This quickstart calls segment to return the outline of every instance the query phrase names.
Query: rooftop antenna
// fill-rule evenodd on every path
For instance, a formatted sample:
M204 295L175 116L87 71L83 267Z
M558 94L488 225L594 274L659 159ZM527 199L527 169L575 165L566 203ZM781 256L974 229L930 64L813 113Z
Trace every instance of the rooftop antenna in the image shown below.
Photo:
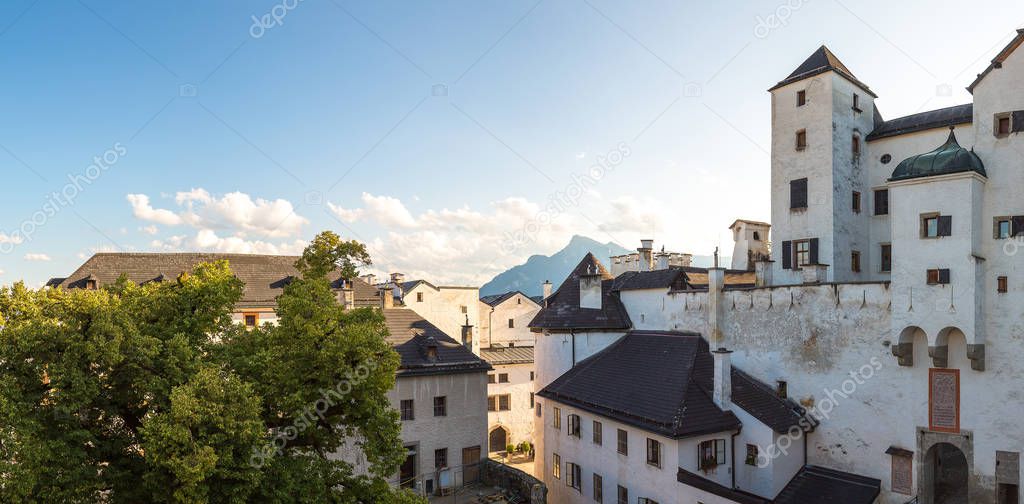
M714 268L718 268L719 266L719 247L716 246L714 253Z

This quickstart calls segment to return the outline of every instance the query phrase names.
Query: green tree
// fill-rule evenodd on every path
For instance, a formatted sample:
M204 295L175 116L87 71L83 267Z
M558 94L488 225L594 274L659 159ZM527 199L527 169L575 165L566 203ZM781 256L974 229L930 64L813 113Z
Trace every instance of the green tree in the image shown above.
M411 493L395 491L387 484L404 458L397 413L392 410L385 394L393 387L399 359L386 340L388 334L380 311L372 309L343 310L329 284L340 273L351 279L371 259L362 245L325 231L312 242L296 265L301 274L289 283L278 301L279 324L247 329L231 322L231 314L244 288L225 262L203 264L175 280L137 285L123 279L100 290L31 290L20 284L0 290L0 502L111 502L238 503L251 502L410 503L422 501Z

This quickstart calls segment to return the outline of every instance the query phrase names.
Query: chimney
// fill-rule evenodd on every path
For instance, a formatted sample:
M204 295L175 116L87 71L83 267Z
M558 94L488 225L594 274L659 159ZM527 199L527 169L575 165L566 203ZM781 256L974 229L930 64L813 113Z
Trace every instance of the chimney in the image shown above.
M545 300L552 295L552 285L549 280L545 280L545 281L542 285L543 299Z
M723 331L724 319L724 279L725 269L717 266L716 260L716 267L708 268L708 306L709 344L714 348L725 347L725 336Z
M405 279L405 274L396 272L391 274L391 281L396 284L398 284L403 283Z
M641 239L641 247L637 249L640 257L639 271L648 271L652 270L654 266L653 257L653 239Z
M376 286L377 282L377 280L376 275L372 274L367 274L360 277L363 281L372 286Z
M394 304L394 297L391 287L386 286L378 289L378 294L380 298L380 307L383 309L389 309L393 308Z
M462 341L463 345L472 350L474 341L473 340L473 326L469 324L468 315L467 315L465 323L461 329L461 333Z
M594 265L590 265L585 273L580 275L580 285L579 289L580 293L580 308L593 309L602 309L602 277Z
M713 399L716 405L723 410L731 410L731 351L722 348L718 348L712 352L714 360L714 382Z
M754 262L755 278L755 287L766 287L772 285L772 266L773 262L769 259L761 259Z

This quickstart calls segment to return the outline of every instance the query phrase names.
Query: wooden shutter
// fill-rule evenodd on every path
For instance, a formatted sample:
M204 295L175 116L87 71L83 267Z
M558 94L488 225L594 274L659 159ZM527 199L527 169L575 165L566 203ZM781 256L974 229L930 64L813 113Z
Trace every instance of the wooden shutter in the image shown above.
M791 209L807 208L808 193L808 180L805 178L791 181Z
M1019 132L1024 131L1024 111L1013 111L1012 113L1012 117L1011 132Z
M939 269L939 284L950 284L950 269Z
M875 199L874 197L874 215L886 215L889 213L888 204L888 189L874 190Z
M783 269L791 269L792 265L792 241L782 241L782 265Z
M1016 236L1024 234L1024 216L1013 216L1011 219L1011 236Z
M809 260L811 264L819 264L818 244L818 238L813 238L809 240Z
M937 224L937 236L951 236L951 216L939 216Z

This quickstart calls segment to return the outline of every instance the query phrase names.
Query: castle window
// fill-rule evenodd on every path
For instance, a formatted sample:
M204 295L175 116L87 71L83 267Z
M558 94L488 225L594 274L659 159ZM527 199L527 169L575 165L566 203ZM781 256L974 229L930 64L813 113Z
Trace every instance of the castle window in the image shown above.
M751 466L756 466L758 457L758 449L757 445L753 444L746 444L746 453L745 464Z
M424 300L424 295L422 292L418 292L420 293L417 293L416 298L417 302L423 302Z
M891 272L891 263L892 259L891 252L891 244L881 244L880 247L880 272Z
M854 158L858 158L860 155L860 139L857 135L852 136L851 145L852 154Z
M434 417L442 417L447 416L447 405L446 396L438 396L433 398Z
M800 179L790 181L791 203L790 209L803 209L808 207L808 178L803 178Z
M852 208L853 212L857 213L861 213L861 193L858 191L852 191Z
M447 467L447 448L435 449L435 469L439 469Z
M882 164L887 164L891 162L892 158L891 154L888 154L888 153L881 156L880 160Z
M556 430L560 430L561 426L561 419L560 415L561 411L557 406L553 410L553 426Z
M499 373L498 376L498 383L509 383L509 374L507 373Z
M462 305L461 308L461 313L466 314L468 313L468 307L464 305Z
M570 437L580 438L581 426L581 419L579 415L574 414L570 414L567 418L567 432Z
M244 313L243 318L244 326L247 328L255 328L258 324L259 317L257 313Z
M859 251L851 251L851 272L861 272L861 255Z
M553 475L555 479L560 479L561 475L561 459L558 453L553 453L552 459L552 463Z
M927 285L941 285L950 283L950 269L929 269L927 272Z
M647 464L661 468L661 443L656 440L648 438L647 441L647 455L646 460Z
M598 503L603 502L603 479L601 475L595 473L593 476L593 500Z
M629 498L628 489L618 484L617 489L617 504L629 504Z
M923 214L921 217L921 238L934 238L947 236L951 236L951 216L944 216L932 213L933 214Z
M492 373L490 374L488 374L488 380L487 378L488 384L495 384L496 382L496 375Z
M724 439L715 439L701 442L698 451L698 468L706 473L715 470L717 467L726 463L725 453L726 449L726 443Z
M593 443L597 445L602 445L603 441L603 427L601 422L595 420L593 423L593 434L592 432Z
M807 137L806 130L800 130L796 132L796 150L802 150L806 149L807 145Z
M804 90L801 90L797 91L797 105L798 107L802 106L806 104L806 91Z
M408 400L401 400L400 405L400 417L402 421L409 421L414 420L414 403L412 399Z
M801 240L794 242L795 267L799 268L811 263L810 256L810 240Z
M1008 292L1008 281L1006 276L999 276L997 279L997 293L1004 293Z
M627 431L621 429L617 429L617 453L628 456L628 436Z
M758 231L753 231L753 240L756 241L760 241L760 235Z
M509 318L508 321L508 328L514 328L514 320L513 318Z
M1008 136L1011 132L1012 128L1012 116L1010 112L997 114L995 116L995 123L994 128L995 136L1000 137Z
M996 217L994 225L994 238L998 239L1009 238L1011 235L1011 219L1008 217Z
M856 112L862 112L861 107L860 109L859 95L855 93L854 95L853 93L853 104L852 109Z
M567 485L572 488L578 491L581 491L581 470L580 466L574 463L567 463L566 465L567 479Z
M878 216L883 215L888 215L889 211L889 198L888 189L876 189L874 192L874 215Z

